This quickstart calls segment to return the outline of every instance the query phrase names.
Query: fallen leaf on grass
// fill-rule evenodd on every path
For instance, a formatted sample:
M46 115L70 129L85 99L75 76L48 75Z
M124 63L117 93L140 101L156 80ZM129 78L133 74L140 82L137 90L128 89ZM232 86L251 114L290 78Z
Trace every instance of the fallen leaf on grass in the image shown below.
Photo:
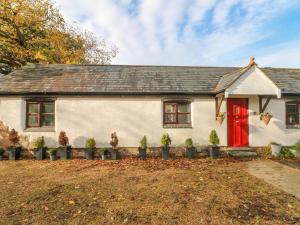
M75 201L71 200L67 203L69 203L69 205L75 205Z

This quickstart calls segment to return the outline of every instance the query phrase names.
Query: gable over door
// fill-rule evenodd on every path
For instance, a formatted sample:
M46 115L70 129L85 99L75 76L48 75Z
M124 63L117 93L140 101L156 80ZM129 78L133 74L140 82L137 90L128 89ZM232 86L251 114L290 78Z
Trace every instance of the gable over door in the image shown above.
M254 66L250 68L245 72L226 89L225 94L226 97L229 97L233 95L272 95L277 96L279 99L281 95L281 91L274 82L261 71L258 67Z
M248 142L249 137L248 118L248 99L244 98L229 98L227 102L227 106L228 126L228 145L231 147L247 147L249 143Z

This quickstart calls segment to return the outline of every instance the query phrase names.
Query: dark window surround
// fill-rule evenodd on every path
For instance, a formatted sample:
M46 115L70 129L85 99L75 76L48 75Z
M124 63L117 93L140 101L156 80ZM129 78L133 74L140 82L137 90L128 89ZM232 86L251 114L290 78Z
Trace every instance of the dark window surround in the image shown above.
M42 98L35 98L33 99L26 99L26 130L28 130L33 129L31 130L38 129L46 129L47 131L48 128L52 130L55 126L55 101L54 99ZM42 123L42 115L53 115L54 117L53 126L43 126ZM42 105L45 103L53 103L54 107L54 112L52 113L43 113L42 110ZM34 126L29 126L28 121L29 115L37 115L38 117L38 125ZM36 113L29 113L29 105L31 104L38 104L38 112Z
M191 122L191 101L189 100L178 100L172 99L174 100L164 100L163 103L163 122L164 128L190 128L192 127ZM178 115L189 115L190 117L190 122L188 123L179 123L178 120ZM165 112L165 108L166 104L171 104L175 105L176 109L176 112L168 113ZM184 104L188 105L189 109L189 112L186 112L182 113L178 112L178 105L180 104ZM174 115L176 116L176 122L166 122L165 119L165 114Z
M300 119L299 121L300 113L299 107L300 105L300 101L288 101L290 102L286 102L286 106L285 110L286 114L286 124L287 128L300 128ZM296 109L297 110L293 113L288 112L287 107L288 109L288 105L294 105ZM289 123L289 119L288 121L289 115L294 115L295 117L295 122L293 123Z

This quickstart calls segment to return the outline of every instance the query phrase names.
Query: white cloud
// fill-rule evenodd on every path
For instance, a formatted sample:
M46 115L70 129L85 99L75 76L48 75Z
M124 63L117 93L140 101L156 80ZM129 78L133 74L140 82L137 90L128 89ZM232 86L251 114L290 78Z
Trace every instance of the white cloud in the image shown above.
M279 0L275 1L271 0L176 0L168 1L154 0L57 0L57 4L68 21L77 21L77 25L93 32L119 47L119 54L113 63L120 64L161 64L184 65L239 65L244 62L245 57L249 58L252 50L247 47L269 36L270 32L264 29L262 24L290 8L297 1ZM276 48L264 52L271 56L276 62ZM262 62L274 63L261 56ZM246 49L243 53L240 49Z

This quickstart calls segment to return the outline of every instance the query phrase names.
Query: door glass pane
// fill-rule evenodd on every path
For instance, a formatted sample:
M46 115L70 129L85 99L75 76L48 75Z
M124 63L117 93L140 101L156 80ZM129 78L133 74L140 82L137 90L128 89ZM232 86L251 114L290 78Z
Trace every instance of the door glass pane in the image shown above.
M190 108L189 110L190 107L189 106L191 105L187 104L178 104L178 112L181 113L185 113L190 112Z
M42 106L42 113L54 113L54 103L43 103Z
M45 114L47 115L42 115L42 119L41 123L42 121L42 126L54 126L54 115L49 115Z
M28 126L38 126L38 115L28 115L28 119L27 120Z
M172 104L165 104L165 112L170 113L175 113L176 111L176 105Z
M28 112L31 113L38 113L38 103L28 103Z
M165 114L165 122L168 123L172 123L176 122L176 114Z
M287 113L297 113L297 108L295 104L288 104L287 107Z
M191 122L190 119L190 114L179 114L178 117L178 123L181 124L189 124Z

